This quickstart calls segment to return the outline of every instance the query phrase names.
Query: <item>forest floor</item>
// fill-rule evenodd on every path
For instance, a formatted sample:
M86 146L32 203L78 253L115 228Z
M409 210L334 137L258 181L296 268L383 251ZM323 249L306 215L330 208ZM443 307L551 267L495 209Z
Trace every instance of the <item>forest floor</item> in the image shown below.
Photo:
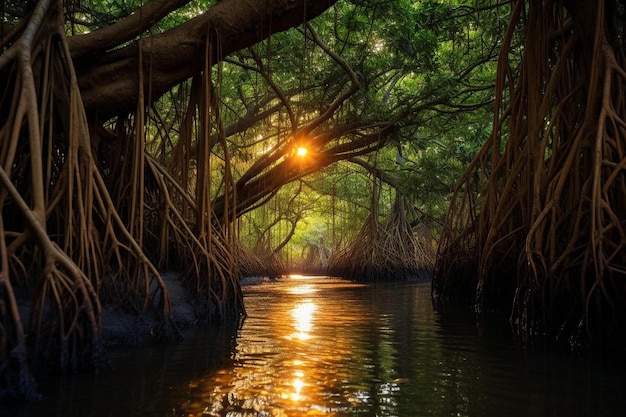
M102 331L101 336L105 347L130 346L144 344L158 339L159 329L162 324L161 320L154 311L140 316L121 307L118 302L105 302L102 306ZM194 306L184 287L183 281L179 273L172 272L163 273L162 277L167 287L171 303L171 315L173 323L181 330L185 330L196 325L197 317Z
M154 342L159 340L161 321L157 314L153 312L140 316L123 309L116 303L104 303L102 307L102 339L105 347L118 347L139 345ZM171 319L180 332L207 324L206 320L200 318L194 303L184 286L183 280L178 272L164 272L162 277L167 287L171 303ZM270 280L265 277L245 277L239 283L243 286L258 285Z

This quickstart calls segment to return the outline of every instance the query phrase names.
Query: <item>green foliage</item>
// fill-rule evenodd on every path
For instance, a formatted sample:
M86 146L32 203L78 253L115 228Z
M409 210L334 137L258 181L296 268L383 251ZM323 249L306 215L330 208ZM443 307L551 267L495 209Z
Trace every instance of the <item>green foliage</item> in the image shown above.
M67 21L70 27L70 32L74 34L78 34L92 31L109 26L125 18L138 11L141 6L147 2L144 0L81 0L79 1L69 2L69 6L66 7ZM150 33L158 33L176 26L197 16L211 7L217 0L191 0L183 6L176 10L170 13L156 25L151 28Z
M360 121L394 121L398 127L387 146L370 159L370 164L381 170L393 186L409 198L422 215L421 220L436 231L442 222L454 184L487 137L491 128L495 60L508 11L502 7L484 7L478 11L471 2L430 0L421 2L397 0L357 2L340 1L332 10L312 23L315 29L333 51L339 52L359 76L360 88L354 97L337 111L334 119L337 124ZM310 176L306 181L310 189L302 192L300 199L313 201L299 223L292 240L296 251L320 236L331 246L345 242L358 231L370 205L371 179L363 168L349 163ZM270 41L256 47L257 54L271 70L272 80L297 103L296 112L300 119L322 110L348 84L348 76L322 51L305 38L305 31L290 31L274 36ZM255 87L261 80L259 73L233 71L222 82L238 82L222 89L255 91L246 97L255 101L273 93L269 87ZM276 117L265 121L261 130L248 130L247 138L255 137L289 125L287 114L281 111ZM249 54L243 50L236 59L254 67ZM390 204L390 192L383 192L382 213ZM234 109L236 104L229 102L228 109Z
M386 146L368 161L382 171L389 181L381 203L381 216L390 204L392 186L408 197L423 215L422 220L436 229L445 212L454 183L486 138L490 129L496 56L508 13L506 6L477 5L466 0L380 0L354 1L342 0L310 24L329 49L341 56L356 73L360 89L334 112L327 129L356 126L339 135L333 143L348 143L387 124L396 126ZM221 118L228 134L228 147L237 180L261 157L279 148L296 128L326 111L331 102L346 90L350 82L349 74L313 41L308 29L302 28L277 34L248 50L239 51L212 69L212 78L221 102ZM363 167L345 162L306 177L304 187L287 186L260 208L242 218L241 229L246 231L247 246L267 245L275 249L295 226L292 239L297 248L320 236L331 246L345 242L357 231L370 205L371 178ZM181 130L180 116L186 112L191 82L177 85L154 105L147 149L165 165ZM93 30L125 17L136 9L137 5L119 0L83 0L81 6L83 20L75 19L75 25L82 30ZM195 0L161 20L151 33L171 28L209 8L214 1ZM221 149L216 147L213 170L221 171ZM218 198L221 178L215 174L211 193ZM213 125L210 134L218 135L217 125ZM199 136L196 123L193 135ZM292 194L299 189L297 199Z

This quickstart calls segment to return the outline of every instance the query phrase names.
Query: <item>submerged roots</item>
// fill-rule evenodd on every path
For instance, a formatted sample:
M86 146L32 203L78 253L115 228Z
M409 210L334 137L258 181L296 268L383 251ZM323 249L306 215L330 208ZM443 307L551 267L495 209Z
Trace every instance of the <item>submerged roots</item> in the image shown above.
M398 196L395 201L389 218L382 225L377 219L377 210L372 210L364 225L351 244L344 249L332 255L329 261L328 274L364 282L399 281L422 279L428 279L434 263L434 250L430 234L425 232L417 236L412 229L410 223L407 219L407 204L403 196Z

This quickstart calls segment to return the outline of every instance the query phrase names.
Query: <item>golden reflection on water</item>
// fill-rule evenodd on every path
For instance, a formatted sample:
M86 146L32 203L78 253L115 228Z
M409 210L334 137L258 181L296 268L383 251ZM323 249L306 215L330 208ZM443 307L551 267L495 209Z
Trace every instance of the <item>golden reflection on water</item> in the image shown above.
M296 332L286 336L290 339L296 339L301 341L305 341L311 339L313 326L313 314L317 308L316 304L309 300L308 300L296 305L291 311L291 315L294 321L293 324Z
M315 287L312 285L308 284L304 284L289 289L287 292L290 294L297 295L303 295L315 293L317 291Z
M292 384L294 391L292 392L290 397L292 401L296 402L300 400L301 398L301 393L302 389L305 385L305 383L299 378L295 378L292 383ZM304 373L300 371L298 371L299 374L304 375Z
M240 332L233 358L234 367L213 374L198 390L204 391L201 401L206 405L201 413L194 413L192 405L188 410L188 416L226 416L233 417L256 416L313 416L317 415L334 416L359 403L368 402L369 392L354 386L348 390L342 384L351 379L358 380L371 370L368 364L361 369L346 369L345 363L351 363L357 343L354 332L342 330L346 326L353 329L357 326L367 326L371 317L363 316L364 309L354 308L340 304L330 296L337 289L360 286L349 282L324 281L323 291L320 290L320 277L290 276L288 285L276 285L275 293L270 286L263 290L263 302L255 296L255 304L247 307L249 315ZM368 332L362 332L362 337L367 338Z

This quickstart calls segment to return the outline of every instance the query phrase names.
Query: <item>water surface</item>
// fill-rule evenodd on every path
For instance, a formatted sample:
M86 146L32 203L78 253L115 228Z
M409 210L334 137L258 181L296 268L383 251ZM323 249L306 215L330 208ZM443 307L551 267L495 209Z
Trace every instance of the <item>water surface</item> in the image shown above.
M219 416L240 417L291 416L626 416L626 367L623 360L588 359L567 353L538 348L523 350L515 343L505 322L487 321L478 326L471 310L449 307L436 313L432 308L429 283L368 286L326 277L291 276L282 280L244 289L248 316L241 327L227 325L190 332L183 343L114 352L112 360L116 370L96 376L70 376L45 380L42 384L43 400L36 404L8 409L11 416Z

